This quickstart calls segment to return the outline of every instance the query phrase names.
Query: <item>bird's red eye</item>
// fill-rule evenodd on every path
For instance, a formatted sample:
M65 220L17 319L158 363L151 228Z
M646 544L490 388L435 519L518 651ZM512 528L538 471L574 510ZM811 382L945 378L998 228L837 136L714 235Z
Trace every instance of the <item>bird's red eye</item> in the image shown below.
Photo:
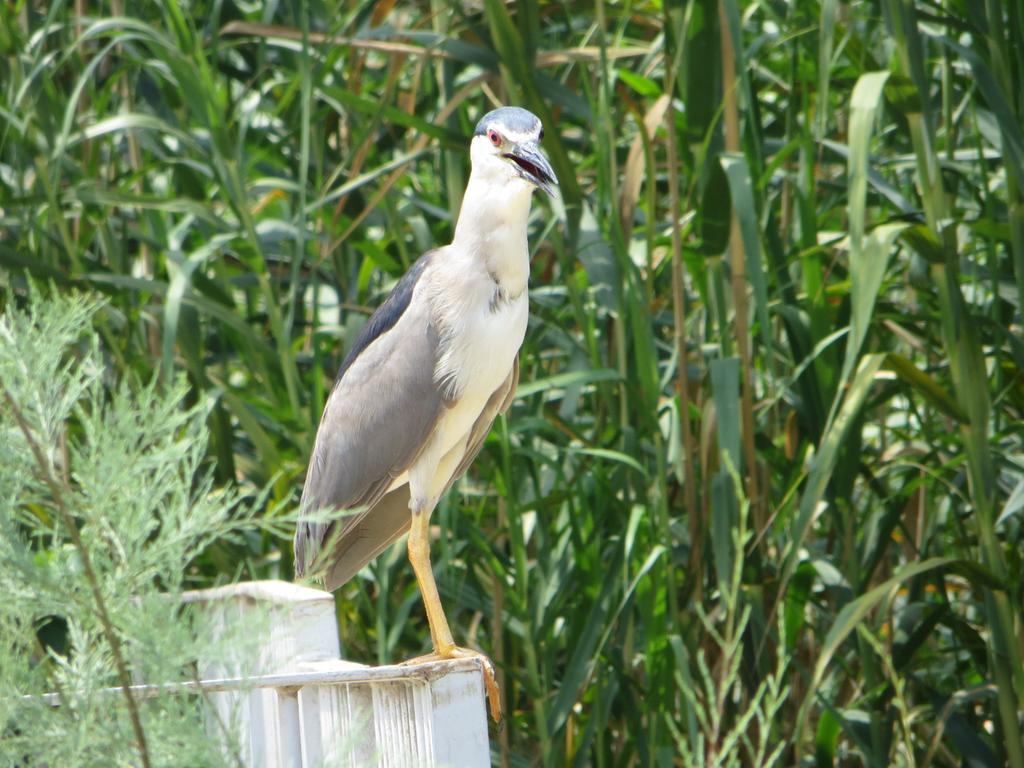
M493 146L498 146L501 144L501 138L497 132L493 129L488 132L488 137Z

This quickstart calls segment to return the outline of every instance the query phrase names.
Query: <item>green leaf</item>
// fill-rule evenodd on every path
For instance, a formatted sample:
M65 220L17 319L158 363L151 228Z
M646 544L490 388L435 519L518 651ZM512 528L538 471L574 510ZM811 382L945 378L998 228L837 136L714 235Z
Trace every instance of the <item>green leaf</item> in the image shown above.
M565 389L570 387L609 381L618 381L622 378L618 372L610 369L597 369L595 370L586 370L574 371L534 380L526 383L520 384L516 391L515 399L522 399L544 391Z
M622 452L609 449L597 448L572 448L570 452L623 464L635 470L643 476L647 476L647 470L634 458Z
M797 556L809 532L812 521L821 511L822 500L834 469L838 453L857 417L885 357L879 353L863 357L848 389L837 394L836 403L842 402L834 419L830 419L823 433L822 441L815 454L808 476L807 484L800 501L798 516L792 523L785 564L782 576L782 585L787 585L797 565Z
M725 456L737 472L742 472L742 459L740 449L741 422L739 396L740 362L738 357L713 360L710 365L711 385L715 408L715 421L718 439L718 448L723 465Z
M787 648L795 648L800 633L805 623L805 609L809 600L817 571L811 561L804 561L797 567L786 593L785 622L785 643Z
M731 204L729 181L722 164L716 163L711 165L707 182L704 187L697 221L698 231L702 239L700 252L707 256L724 254L730 236Z
M648 78L624 68L620 68L616 70L616 77L631 88L642 97L653 99L658 98L661 94L661 88L656 82Z
M852 369L867 333L876 298L884 276L892 244L906 225L898 224L886 225L872 233L875 238L867 245L863 242L866 223L866 200L872 131L885 84L889 77L889 71L862 74L854 88L851 100L852 111L850 120L847 189L848 195L851 289L852 308L851 327L841 379L845 380Z
M974 80L996 118L1003 138L1003 150L1007 159L1015 165L1018 178L1024 179L1024 137L1019 116L1015 112L1009 95L1002 89L989 68L977 53L942 35L936 35L935 39L967 62L971 69Z
M937 383L933 377L921 370L910 360L904 356L897 353L888 353L885 357L885 366L894 371L899 377L916 390L943 413L961 423L967 423L968 418L951 394Z
M815 133L818 138L824 136L829 114L829 92L835 24L838 7L838 0L822 0L820 8L818 73L819 79L818 84L816 129Z
M995 524L997 528L1013 515L1024 509L1024 477L1018 483L1007 500Z
M765 267L761 251L757 208L755 204L750 173L744 155L726 153L721 156L721 163L726 172L733 208L739 220L744 252L747 277L753 288L755 311L760 328L760 337L766 351L774 347L768 316L768 299ZM768 367L773 367L770 353Z
M831 713L827 710L821 714L815 739L815 765L819 768L832 768L835 764L836 755L841 729L841 725Z
M945 567L956 561L954 558L938 557L912 563L899 570L894 576L844 606L837 616L817 653L817 658L802 709L806 708L812 699L819 694L819 686L822 681L835 653L841 644L856 628L883 600L890 599L897 588L906 581L932 570Z
M854 248L851 241L850 263L851 281L851 310L850 335L847 342L844 364L841 379L845 380L855 364L871 326L875 305L896 240L907 227L904 223L882 224L872 231L861 248Z

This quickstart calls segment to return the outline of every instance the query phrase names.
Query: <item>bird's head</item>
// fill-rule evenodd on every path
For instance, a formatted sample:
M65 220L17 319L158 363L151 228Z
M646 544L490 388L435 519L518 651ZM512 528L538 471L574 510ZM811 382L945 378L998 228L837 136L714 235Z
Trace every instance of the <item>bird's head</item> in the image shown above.
M538 187L551 195L557 182L554 171L540 147L539 143L543 136L543 127L540 120L529 111L516 107L502 107L489 112L481 118L476 127L471 145L471 156L474 173L479 173L494 183L517 185L525 184L527 189Z

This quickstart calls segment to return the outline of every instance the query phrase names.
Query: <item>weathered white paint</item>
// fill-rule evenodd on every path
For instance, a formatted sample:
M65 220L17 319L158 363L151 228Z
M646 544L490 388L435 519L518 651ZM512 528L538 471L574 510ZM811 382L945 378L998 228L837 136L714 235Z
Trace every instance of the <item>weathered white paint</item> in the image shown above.
M244 742L240 746L243 763L254 768L312 768L316 766L424 768L472 768L490 765L481 665L474 659L433 662L412 666L368 667L340 660L332 594L281 582L253 582L187 594L187 600L211 619L211 647L223 646L221 640L242 626L249 637L263 637L256 652L257 669L246 668L242 660L251 654L252 648L234 658L200 661L200 685L173 686L182 690L204 689L214 699L218 717L234 726ZM169 692L170 686L138 686L142 696Z
M232 632L239 632L238 640L253 640L253 633L259 633L258 652L255 661L262 675L301 667L305 663L339 659L339 647L333 594L281 581L257 581L183 593L184 601L198 608L212 619L211 624L216 636L210 639L215 642L226 636L233 640ZM200 673L204 677L219 677L234 676L247 671L242 669L243 657L254 663L249 654L253 647L244 642L238 659L228 662L206 659Z

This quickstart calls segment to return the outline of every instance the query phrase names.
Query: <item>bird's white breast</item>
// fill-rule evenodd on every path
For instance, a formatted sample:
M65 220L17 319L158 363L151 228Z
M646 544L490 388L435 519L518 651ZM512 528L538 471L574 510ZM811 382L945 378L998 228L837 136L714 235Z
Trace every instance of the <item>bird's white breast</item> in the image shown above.
M422 291L440 336L438 359L434 369L434 380L448 405L421 454L407 472L413 504L431 501L441 492L462 461L472 429L491 396L501 387L511 372L527 328L529 263L526 230L532 186L507 179L507 164L502 164L506 177L492 178L486 162L479 167L475 159L452 244L436 252L416 291Z
M468 434L487 401L508 377L525 335L528 318L528 296L524 280L515 295L495 281L486 269L477 266L462 271L458 279L448 284L444 292L445 299L435 303L442 336L442 353L435 370L435 380L439 381L454 405L443 416L440 432L442 453L446 453Z

